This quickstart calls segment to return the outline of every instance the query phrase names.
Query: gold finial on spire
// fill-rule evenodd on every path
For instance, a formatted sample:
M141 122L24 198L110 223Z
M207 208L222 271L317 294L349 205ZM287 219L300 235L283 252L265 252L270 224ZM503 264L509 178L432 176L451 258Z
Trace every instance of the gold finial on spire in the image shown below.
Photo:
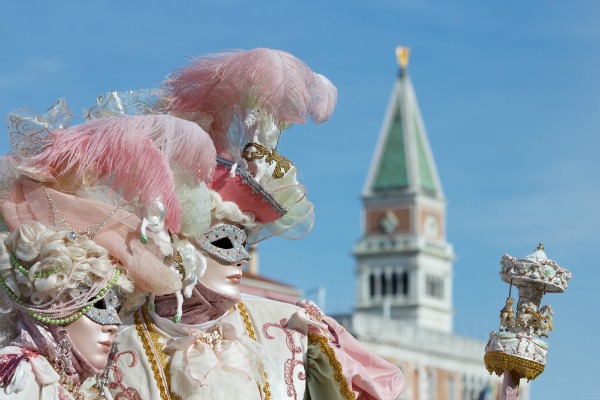
M543 243L539 243L537 249L538 250L544 250L544 246Z
M401 69L405 70L407 67L409 60L409 58L410 48L401 46L397 46L396 51L397 61Z

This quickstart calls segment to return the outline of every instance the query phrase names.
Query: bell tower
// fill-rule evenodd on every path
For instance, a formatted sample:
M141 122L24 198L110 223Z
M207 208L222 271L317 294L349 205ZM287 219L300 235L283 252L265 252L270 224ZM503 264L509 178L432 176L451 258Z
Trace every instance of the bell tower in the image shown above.
M454 257L453 248L446 240L446 202L412 83L407 70L409 49L399 46L396 50L399 69L362 194L362 236L355 246L353 251L357 264L357 296L356 311L382 315L389 318L448 333L452 332L452 264Z

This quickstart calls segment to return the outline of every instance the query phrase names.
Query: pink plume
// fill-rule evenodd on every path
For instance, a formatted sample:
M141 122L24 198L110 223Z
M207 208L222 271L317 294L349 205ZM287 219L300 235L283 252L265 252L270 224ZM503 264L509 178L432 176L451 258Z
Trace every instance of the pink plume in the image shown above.
M308 105L310 101L310 87L313 81L313 74L310 68L299 59L284 51L260 48L247 51L243 54L237 54L225 65L218 71L226 76L230 76L234 81L241 82L246 95L254 97L260 107L266 111L273 114L276 120L291 123L305 123L305 117L308 113Z
M311 101L309 107L309 114L316 123L322 123L328 120L331 116L336 105L337 99L337 89L325 76L315 73L313 83L310 89L311 97Z
M125 116L96 119L57 133L51 145L39 155L32 158L30 163L39 166L49 166L56 170L58 177L74 174L75 179L80 179L91 171L98 172L98 179L104 180L114 189L118 191L129 201L139 199L144 205L156 199L160 199L165 205L168 211L165 227L178 232L180 225L181 209L176 200L173 176L169 163L174 162L194 175L198 181L208 179L214 170L216 152L208 135L196 124L170 116L160 115L151 116Z
M279 122L296 123L305 123L305 115L309 115L309 105L313 102L311 90L315 78L310 68L300 60L285 51L261 48L250 50L239 50L209 55L195 60L188 66L181 69L169 83L172 93L169 111L174 112L200 111L215 117L211 131L218 133L224 133L232 119L227 114L234 111L231 105L245 103L252 104L272 114Z

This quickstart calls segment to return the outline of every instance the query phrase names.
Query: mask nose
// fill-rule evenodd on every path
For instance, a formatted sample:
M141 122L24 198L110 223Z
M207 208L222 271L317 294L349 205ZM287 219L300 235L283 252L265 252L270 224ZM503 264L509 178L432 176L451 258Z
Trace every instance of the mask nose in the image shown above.
M106 333L115 334L119 332L120 328L118 325L114 325L114 324L112 325L103 325L102 331Z

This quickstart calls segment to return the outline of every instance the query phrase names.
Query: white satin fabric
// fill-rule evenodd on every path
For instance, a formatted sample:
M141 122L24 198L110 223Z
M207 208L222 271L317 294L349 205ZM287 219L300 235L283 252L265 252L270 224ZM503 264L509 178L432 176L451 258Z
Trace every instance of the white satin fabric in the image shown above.
M16 346L8 346L0 349L0 358L6 355L12 354L17 355L28 354L28 358L21 361L10 384L5 388L0 388L0 399L47 400L59 400L59 376L50 363L45 357Z
M338 324L317 312L289 304L251 296L243 296L233 312L212 321L198 325L177 324L149 312L151 333L140 324L123 330L118 336L117 377L122 378L112 389L113 398L126 391L135 391L140 399L177 399L172 393L185 400L208 399L240 399L301 400L307 398L333 400L367 399L372 400L393 400L399 396L404 386L404 379L399 368L368 352ZM218 332L219 338L214 340L213 332Z

